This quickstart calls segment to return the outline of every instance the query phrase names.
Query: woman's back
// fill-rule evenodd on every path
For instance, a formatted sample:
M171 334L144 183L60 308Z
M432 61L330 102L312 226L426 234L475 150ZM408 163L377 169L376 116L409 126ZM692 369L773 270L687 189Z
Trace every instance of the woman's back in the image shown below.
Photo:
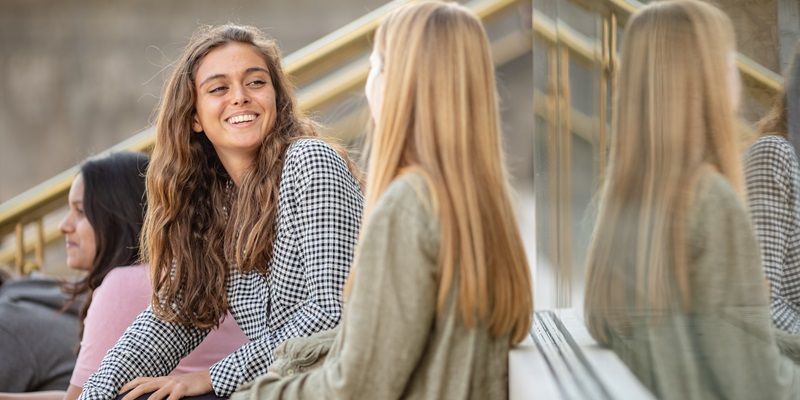
M458 284L449 295L445 311L436 318L436 298L439 270L437 263L441 233L439 222L423 177L417 174L407 173L397 178L388 188L374 210L373 217L365 227L365 241L356 262L360 275L355 284L347 317L350 323L344 327L352 329L369 320L378 320L377 332L384 332L389 337L369 336L369 330L359 328L357 332L344 331L332 350L334 358L346 341L358 343L371 340L376 353L394 353L394 356L380 357L381 361L404 360L404 365L379 365L376 358L356 368L365 370L384 367L384 381L372 379L363 386L374 385L371 391L366 387L353 393L353 399L364 393L382 393L379 387L397 385L393 378L394 366L411 373L400 399L482 399L507 398L507 358L510 340L507 335L492 339L485 324L468 329L460 317L457 305ZM394 295L409 298L406 308L389 308L390 302L381 300ZM376 318L380 313L391 313L392 318ZM403 352L410 356L403 360Z
M657 397L667 399L711 399L792 398L800 392L800 369L779 352L772 330L766 286L760 262L758 246L746 210L728 182L716 172L706 172L698 179L689 208L687 226L688 265L692 311L664 315L645 309L628 315L630 329L628 334L612 333L609 342L610 346Z

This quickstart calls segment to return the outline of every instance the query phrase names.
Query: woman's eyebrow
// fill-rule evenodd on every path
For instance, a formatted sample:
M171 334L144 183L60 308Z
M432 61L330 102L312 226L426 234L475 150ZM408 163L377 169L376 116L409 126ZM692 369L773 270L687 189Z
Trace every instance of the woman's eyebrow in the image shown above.
M215 74L211 76L202 81L198 87L201 87L208 82L215 79L222 78L224 78L228 75L224 74ZM262 67L250 67L245 70L245 74L249 74L255 72L263 72L269 74L268 70Z

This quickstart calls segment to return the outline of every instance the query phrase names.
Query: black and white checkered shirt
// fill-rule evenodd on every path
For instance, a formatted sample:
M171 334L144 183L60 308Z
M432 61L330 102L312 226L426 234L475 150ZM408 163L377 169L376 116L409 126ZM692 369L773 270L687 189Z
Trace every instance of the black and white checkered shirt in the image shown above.
M288 148L281 178L277 233L268 274L244 273L233 268L226 285L231 314L251 341L212 366L210 372L214 392L220 396L229 396L239 385L267 372L275 347L287 339L311 334L338 325L341 313L341 293L349 270L358 236L363 203L363 199L358 182L350 173L343 159L329 146L320 140L304 139L296 142ZM180 360L202 341L209 331L160 321L148 308L139 316L105 357L98 370L84 385L80 399L113 399L124 384L138 376L163 376L168 374Z
M790 333L796 334L800 333L800 195L800 165L792 145L783 137L769 135L759 138L748 151L745 158L745 171L750 211L760 245L764 269L770 284L772 318L776 326Z

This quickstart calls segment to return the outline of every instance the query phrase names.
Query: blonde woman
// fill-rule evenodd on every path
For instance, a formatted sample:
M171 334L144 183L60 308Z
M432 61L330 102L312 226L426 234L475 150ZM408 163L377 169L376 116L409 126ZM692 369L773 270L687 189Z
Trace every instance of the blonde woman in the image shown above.
M777 98L772 110L759 124L760 137L749 148L745 158L745 173L750 211L760 245L764 269L769 282L772 317L776 326L790 334L800 334L800 167L795 146L798 141L798 117L800 94L800 46L796 46L792 64L787 72L784 91Z
M509 186L501 152L494 72L487 37L479 20L470 11L454 3L423 2L403 7L389 15L377 31L366 92L376 125L368 170L366 218L346 294L346 307L342 326L322 367L280 378L269 375L234 395L233 399L499 399L507 397L507 358L509 346L520 341L529 330L532 316L532 292L528 266L511 204Z
M589 254L585 309L587 327L598 342L614 350L656 397L667 399L779 399L800 397L800 369L781 355L771 329L769 306L756 240L744 204L744 182L733 121L740 91L734 60L734 35L730 21L719 9L701 1L678 0L653 3L635 14L628 23L619 72L619 88L609 167L599 205L599 214Z

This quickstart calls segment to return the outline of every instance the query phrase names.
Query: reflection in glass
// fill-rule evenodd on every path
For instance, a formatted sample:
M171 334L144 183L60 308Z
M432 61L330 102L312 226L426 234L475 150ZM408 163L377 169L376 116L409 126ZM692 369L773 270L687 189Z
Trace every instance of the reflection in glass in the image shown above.
M796 47L792 63L787 73L784 93L779 94L771 111L760 123L758 129L758 138L749 148L745 157L745 166L748 203L760 246L764 269L769 282L772 317L775 325L791 334L800 334L800 167L797 156L797 147L800 143L797 132L800 125L797 112L800 105L800 47Z
M627 26L618 76L614 131L611 136L609 161L599 199L597 218L587 258L587 276L584 309L588 330L599 343L612 349L657 397L668 399L730 399L785 398L800 394L800 368L780 352L769 314L768 296L760 261L758 244L745 207L745 189L735 118L739 83L735 63L735 42L731 22L719 9L698 1L679 0L651 3L632 17ZM794 338L781 335L781 344L790 347Z
M592 221L586 214L598 183L603 132L601 128L607 125L607 107L601 107L602 99L610 98L610 91L603 84L607 69L607 62L603 62L604 17L570 1L564 0L534 1L534 29L537 34L534 39L534 102L538 123L534 126L537 260L536 264L537 286L537 305L542 308L568 307L581 305L585 255Z

